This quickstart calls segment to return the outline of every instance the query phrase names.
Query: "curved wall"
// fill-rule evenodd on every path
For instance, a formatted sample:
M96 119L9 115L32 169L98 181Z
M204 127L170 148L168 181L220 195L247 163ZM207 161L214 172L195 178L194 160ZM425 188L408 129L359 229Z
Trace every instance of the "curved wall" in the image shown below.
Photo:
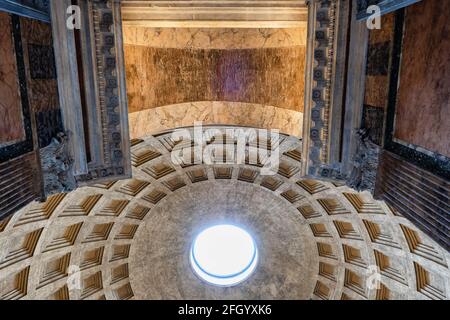
M137 138L178 127L185 127L192 126L195 121L201 120L204 125L225 124L231 124L241 126L246 126L265 129L280 129L281 133L289 134L298 137L302 135L303 119L303 113L267 105L237 102L205 101L199 101L152 108L129 114L130 130L130 135L132 139Z
M300 137L301 133L304 93L304 77L306 42L306 28L276 29L243 29L203 28L199 29L181 28L151 28L124 26L124 31L127 80L127 86L132 137L136 137L180 126L192 126L194 121L202 121L208 124L246 125L256 127L278 129L283 132Z
M148 137L132 142L133 178L81 188L69 193L50 196L46 203L33 202L5 220L0 220L0 299L143 299L154 298L177 299L388 299L448 299L450 295L450 254L405 218L400 216L382 201L377 201L367 192L362 193L330 182L306 179L301 176L299 156L300 140L285 135L280 141L280 168L273 176L266 176L259 165L245 164L223 164L223 156L213 157L214 164L178 165L172 162L173 141L169 133ZM227 218L248 228L257 240L261 260L253 276L240 285L231 288L209 287L198 280L189 268L189 247L196 233L206 225ZM226 134L224 128L216 137ZM253 139L248 145L257 145Z
M304 27L286 28L178 28L154 28L123 25L124 41L126 45L144 46L156 48L174 48L197 49L242 49L265 48L277 48L299 46L306 46L307 28L306 23Z

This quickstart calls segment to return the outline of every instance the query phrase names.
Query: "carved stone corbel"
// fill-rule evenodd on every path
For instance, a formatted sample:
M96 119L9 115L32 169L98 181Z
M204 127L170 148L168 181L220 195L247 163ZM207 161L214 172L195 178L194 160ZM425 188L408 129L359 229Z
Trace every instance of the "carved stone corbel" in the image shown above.
M353 169L352 169L351 173L346 182L347 185L359 191L366 190L370 191L373 194L375 187L376 177L377 173L380 148L369 139L368 129L361 129L356 132L356 136L358 137L358 142L355 154L352 158Z
M73 158L70 158L68 146L68 139L67 135L63 133L59 133L47 147L40 149L41 167L43 178L45 198L53 194L73 191L78 187L72 170L73 164Z

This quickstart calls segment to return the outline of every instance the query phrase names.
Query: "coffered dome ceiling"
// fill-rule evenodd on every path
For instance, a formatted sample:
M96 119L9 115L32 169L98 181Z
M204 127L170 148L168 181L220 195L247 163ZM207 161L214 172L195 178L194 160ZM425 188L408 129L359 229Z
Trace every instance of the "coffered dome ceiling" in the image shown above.
M171 152L176 145L169 132L132 141L133 179L108 183L82 188L72 193L54 195L44 204L33 203L0 223L0 299L31 299L42 298L65 299L275 299L448 299L450 295L450 254L382 202L376 201L367 193L359 193L346 187L328 182L305 179L300 176L300 141L290 136L281 136L281 162L278 172L272 176L261 176L261 164L173 165ZM260 261L254 274L245 282L230 288L215 287L204 283L195 276L189 264L189 248L195 235L207 225L228 222L243 226L252 233L258 246ZM207 143L222 143L221 135ZM380 284L375 286L378 269Z

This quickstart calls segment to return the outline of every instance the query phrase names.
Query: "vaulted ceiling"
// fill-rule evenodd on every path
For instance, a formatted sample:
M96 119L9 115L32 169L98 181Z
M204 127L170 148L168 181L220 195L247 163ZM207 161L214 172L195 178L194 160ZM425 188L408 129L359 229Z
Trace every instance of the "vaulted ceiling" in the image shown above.
M383 202L374 200L369 193L359 193L343 185L303 178L300 173L301 141L288 135L280 137L281 161L279 169L272 177L261 174L262 161L237 165L199 163L193 166L183 162L179 165L172 164L171 153L174 149L189 146L188 140L177 144L169 132L132 141L133 179L85 187L69 194L51 196L45 204L33 203L0 224L0 298L5 299L135 299L156 298L179 299L184 298L287 299L449 299L450 254ZM216 221L233 221L245 226L255 237L261 256L259 265L253 276L242 284L232 288L216 288L203 284L191 271L188 260L189 247L195 234L204 226ZM205 142L210 145L221 145L227 135L223 131ZM249 141L248 147L263 147L261 141ZM274 146L268 142L269 151Z
M215 1L127 1L122 1L122 12L129 118L131 139L177 127L190 126L197 120L209 125L217 124L238 125L279 130L298 137L302 136L308 11L305 1L235 1L231 0Z

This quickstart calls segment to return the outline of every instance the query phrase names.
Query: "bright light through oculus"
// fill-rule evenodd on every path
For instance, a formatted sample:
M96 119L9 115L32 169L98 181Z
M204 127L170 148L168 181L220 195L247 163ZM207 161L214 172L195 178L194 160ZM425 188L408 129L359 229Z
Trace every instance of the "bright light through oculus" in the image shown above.
M190 258L191 265L198 276L209 283L221 286L229 286L237 284L243 281L249 277L255 269L258 261L258 252L253 238L244 230L238 227L231 225L216 225L201 232L194 241L191 249Z

